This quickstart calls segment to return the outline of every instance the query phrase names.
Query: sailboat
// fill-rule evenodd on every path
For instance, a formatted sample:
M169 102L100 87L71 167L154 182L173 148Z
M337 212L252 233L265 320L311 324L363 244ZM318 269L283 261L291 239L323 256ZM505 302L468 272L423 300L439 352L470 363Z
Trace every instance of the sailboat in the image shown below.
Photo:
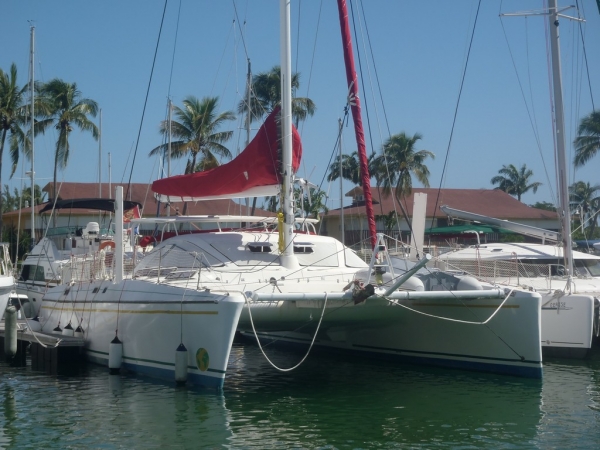
M569 201L568 176L565 147L565 129L563 108L558 25L562 10L557 9L556 0L549 0L547 13L550 36L554 107L555 153L557 164L557 183L559 198L558 212L561 228L560 233L505 221L455 209L447 205L440 207L448 216L460 219L485 223L514 231L541 240L543 244L517 243L490 244L467 249L460 249L444 254L441 258L450 270L462 270L488 280L505 285L519 285L538 291L542 296L542 347L544 355L578 358L584 358L591 350L594 335L600 335L600 257L574 251L571 238L571 218Z
M238 331L261 342L268 341L308 347L315 345L338 351L429 364L538 378L542 376L539 316L541 297L538 293L517 288L506 289L465 276L422 269L431 258L426 256L410 270L401 270L389 256L383 237L372 232L373 257L368 265L353 251L334 238L306 232L297 227L294 211L293 186L302 151L300 139L291 119L290 1L281 0L281 62L282 104L270 114L250 145L233 161L209 171L156 180L151 189L165 201L194 201L218 198L241 198L266 195L280 195L282 209L276 221L257 217L246 217L249 229L189 233L171 237L158 244L135 268L134 277L164 276L165 271L190 273L190 282L199 290L244 291L247 303L240 317ZM232 222L228 217L177 217L156 219L178 225ZM339 0L340 24L347 29L346 1ZM355 71L347 66L348 83L357 87ZM195 255L203 262L197 271L191 266L193 258L184 255ZM343 46L353 52L348 32ZM359 103L353 90L353 104ZM363 178L369 179L368 172L363 170ZM356 129L358 140L363 129ZM144 223L150 219L132 221Z
M162 379L219 389L223 386L231 347L238 320L245 298L242 292L231 289L200 289L194 280L196 273L203 270L203 261L187 254L197 262L182 270L174 270L165 258L157 270L144 273L138 272L135 278L123 276L123 188L119 185L116 189L116 207L115 266L111 277L107 277L102 267L95 267L85 271L73 270L74 279L69 283L50 288L43 296L39 319L43 333L83 337L87 358L116 372L122 369Z

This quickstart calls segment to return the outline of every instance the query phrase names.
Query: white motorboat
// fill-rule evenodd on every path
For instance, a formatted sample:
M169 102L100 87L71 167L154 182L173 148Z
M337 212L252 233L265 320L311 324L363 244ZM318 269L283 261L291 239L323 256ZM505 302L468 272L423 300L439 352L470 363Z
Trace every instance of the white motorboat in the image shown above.
M48 229L45 235L26 256L21 265L21 269L16 286L17 293L28 298L24 300L23 309L26 317L33 318L38 315L42 297L48 288L70 282L74 279L81 278L83 274L73 274L73 270L81 270L83 260L89 265L105 267L108 271L112 270L112 259L115 247L113 223L103 229L99 222L88 222L85 227L58 227ZM60 200L48 203L40 212L79 209L93 211L115 212L115 199L85 198L79 199ZM128 233L123 237L123 249L127 259L133 264L133 250L135 237ZM129 212L132 217L140 217L132 211L141 206L138 202L124 201L125 215Z

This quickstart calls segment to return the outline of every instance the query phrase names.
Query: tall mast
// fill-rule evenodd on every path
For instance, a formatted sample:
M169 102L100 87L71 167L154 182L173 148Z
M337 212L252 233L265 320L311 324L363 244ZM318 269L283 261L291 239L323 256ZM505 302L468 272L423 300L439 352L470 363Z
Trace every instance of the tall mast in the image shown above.
M281 106L282 170L282 198L283 228L283 250L281 256L281 262L284 267L292 269L299 267L293 251L294 214L293 203L293 186L292 153L292 125L291 64L290 9L290 0L280 0L280 33L281 47L280 51L281 63Z
M548 19L548 26L550 33L551 63L554 106L553 111L555 142L555 158L557 185L557 189L559 197L558 213L561 224L561 235L563 247L564 264L568 272L568 285L566 289L570 290L572 286L573 267L571 227L571 217L569 203L569 185L566 154L564 112L562 89L562 79L559 32L559 16L570 20L583 21L581 19L564 15L562 12L573 7L569 6L558 9L556 0L548 0L548 11L538 12L527 12L504 14L502 16L523 16L545 14Z
M562 79L560 55L559 22L559 14L556 0L549 0L548 24L550 31L550 35L552 70L554 105L554 109L556 152L556 166L559 201L559 215L561 222L562 238L565 267L568 269L569 285L570 290L573 270L571 227L568 187L568 175L565 145L565 132L562 89Z
M343 121L340 117L338 120L339 130L338 128L339 136L339 162L340 194L340 220L341 238L340 240L342 244L345 244L345 228L344 224L343 195L343 191L342 162L343 164L342 155L342 137Z
M346 0L338 0L338 7L340 24L346 69L346 73L349 92L349 102L351 106L359 157L363 191L364 195L366 212L370 235L371 248L374 249L377 241L376 232L376 228L372 203L370 179L364 134L362 123L360 102L358 95L358 79L355 70L351 37L347 11Z
M99 146L98 169L98 174L99 194L99 198L102 198L102 168L101 170L102 164L102 111L100 108L99 113Z
M35 31L35 27L31 26L30 57L30 82L31 104L30 108L31 116L30 114L31 126L31 169L30 173L31 179L31 202L30 200L31 208L31 249L35 244L35 188L34 155L35 155L34 148L34 117L35 113L34 106L34 98L35 94L34 83L34 53Z

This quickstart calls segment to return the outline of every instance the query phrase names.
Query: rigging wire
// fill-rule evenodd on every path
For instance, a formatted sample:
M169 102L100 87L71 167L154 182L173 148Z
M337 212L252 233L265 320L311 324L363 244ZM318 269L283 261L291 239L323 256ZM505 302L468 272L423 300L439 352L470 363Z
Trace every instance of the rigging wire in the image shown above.
M137 137L129 178L127 186L127 192L125 196L126 198L130 191L130 186L138 148L145 114L153 75L162 31L163 26L166 12L167 4L167 0L165 0L161 22L156 45L154 55L150 76L148 83L144 104Z
M458 97L455 108L451 130L447 147L442 173L434 207L432 221L431 220L432 227L435 220L441 193L441 188L444 178L448 162L451 146L453 136L457 118L459 106L466 76L470 55L475 34L476 27L478 20L481 4L481 0L479 0L476 13L466 59L461 80Z
M529 106L526 97L521 78L518 72L514 56L504 25L501 14L500 17L500 23L515 74L530 124L542 163L553 203L557 203L556 197L551 180L543 153L537 122L533 100L531 98L531 109ZM528 32L526 32L526 47L527 59L529 62L529 45ZM528 64L528 70L529 86L532 86L530 75L530 67ZM530 96L532 95L532 91L530 88ZM527 17L526 20L526 25L528 24Z

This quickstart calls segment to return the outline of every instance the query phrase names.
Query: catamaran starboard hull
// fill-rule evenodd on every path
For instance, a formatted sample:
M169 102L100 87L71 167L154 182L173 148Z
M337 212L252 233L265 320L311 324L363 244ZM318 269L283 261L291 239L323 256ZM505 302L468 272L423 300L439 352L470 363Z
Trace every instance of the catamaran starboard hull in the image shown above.
M187 381L191 384L220 389L223 385L232 343L244 299L240 293L206 292L137 280L127 280L120 283L105 282L83 283L50 289L44 297L40 319L43 324L43 331L50 332L58 325L63 328L70 323L73 329L81 325L84 331L86 355L89 360L106 366L109 360L109 345L116 335L123 344L123 357L122 368L141 374L171 381L175 380L176 349L182 342L187 349Z

